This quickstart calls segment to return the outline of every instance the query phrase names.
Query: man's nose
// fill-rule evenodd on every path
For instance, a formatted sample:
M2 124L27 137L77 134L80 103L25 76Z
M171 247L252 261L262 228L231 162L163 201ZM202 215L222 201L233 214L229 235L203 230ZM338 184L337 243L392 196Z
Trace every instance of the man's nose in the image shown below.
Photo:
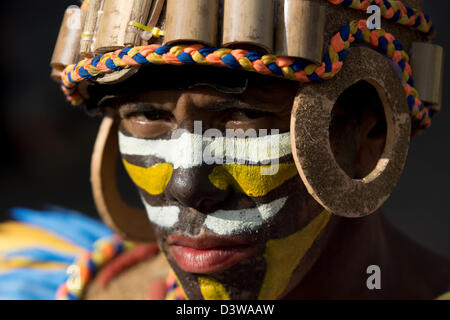
M210 182L208 177L213 168L210 166L205 165L188 169L184 169L180 168L175 170L170 181L165 190L166 197L170 200L178 202L181 205L185 207L193 208L203 213L210 213L218 209L220 203L226 200L232 192L230 188L224 191L217 188Z

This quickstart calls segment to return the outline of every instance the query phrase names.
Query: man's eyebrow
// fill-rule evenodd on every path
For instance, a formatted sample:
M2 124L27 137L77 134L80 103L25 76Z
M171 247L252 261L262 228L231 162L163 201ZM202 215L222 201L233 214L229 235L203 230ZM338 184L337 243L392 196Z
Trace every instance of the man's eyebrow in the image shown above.
M125 117L127 115L131 113L150 112L156 110L163 110L160 108L158 108L152 104L147 102L128 102L119 106L119 113L121 117Z
M227 100L223 100L212 103L203 108L205 109L213 111L222 111L232 109L258 109L251 105L242 101L243 100L237 99L231 99Z

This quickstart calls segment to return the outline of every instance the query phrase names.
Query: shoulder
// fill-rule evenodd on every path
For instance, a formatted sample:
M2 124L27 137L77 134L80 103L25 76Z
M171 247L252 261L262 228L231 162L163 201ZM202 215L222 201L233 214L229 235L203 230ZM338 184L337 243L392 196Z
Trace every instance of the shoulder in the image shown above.
M450 261L446 258L439 255L418 243L412 240L391 226L388 239L390 255L393 269L397 275L393 283L406 289L405 294L411 295L415 292L420 295L410 297L413 299L435 299L447 291L450 287Z
M89 300L148 300L153 298L158 299L164 299L165 293L165 280L170 272L170 268L163 254L161 253L154 255L142 255L140 259L133 259L131 256L137 252L130 251L129 253L117 258L104 267L95 277L91 283L86 289L84 299ZM145 246L140 249L144 250Z

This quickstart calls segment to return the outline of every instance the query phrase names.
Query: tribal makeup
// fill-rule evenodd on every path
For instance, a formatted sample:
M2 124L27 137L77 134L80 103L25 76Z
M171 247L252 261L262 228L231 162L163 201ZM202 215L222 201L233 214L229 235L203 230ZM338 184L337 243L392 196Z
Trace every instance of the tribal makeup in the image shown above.
M163 249L190 297L195 298L275 298L285 290L292 274L303 256L311 246L330 217L327 213L322 213L306 224L298 216L298 193L295 188L299 183L297 170L291 156L289 133L279 134L256 138L228 138L206 139L201 136L185 132L175 139L137 139L120 131L119 140L124 166L139 190L150 221L155 225ZM205 210L200 203L190 206L178 198L176 192L198 192L208 188L210 193L226 194L222 202ZM233 283L221 283L238 277L230 277L231 270L238 273L253 269L257 272L246 278L252 291ZM202 156L208 148L213 149L214 159L232 159L226 164L205 165ZM262 171L273 166L273 174L263 175ZM270 165L259 165L270 161L277 163ZM279 154L275 160L271 154ZM213 296L220 291L222 296ZM192 184L202 184L201 188ZM276 146L276 152L271 150Z
M292 278L302 270L303 261L314 258L309 252L328 223L331 215L323 210L309 195L299 176L292 156L290 133L268 128L267 134L249 135L230 134L231 130L205 130L197 128L202 123L193 121L193 126L168 131L156 137L144 137L130 131L128 125L122 125L119 134L119 145L125 169L138 189L149 218L154 227L156 237L188 299L276 299L282 297L291 284Z
M144 199L163 195L171 179L190 170L198 170L204 163L205 150L211 150L210 159L214 159L221 164L212 167L205 182L209 184L209 188L215 189L219 192L226 192L230 189L234 192L253 198L261 198L267 195L298 174L295 165L290 158L290 133L271 135L260 138L205 138L201 135L184 132L178 139L162 140L153 140L139 139L127 136L123 133L119 133L119 143L125 168L133 181L141 192L150 221L157 226L163 228L180 228L180 212L184 209L177 206L152 206L150 202ZM252 208L239 208L235 210L220 210L209 212L205 218L202 226L214 234L220 236L239 235L257 230L261 226L274 218L281 210L287 202L288 195L257 206ZM146 167L150 158L155 165ZM273 163L269 165L258 165L267 162Z

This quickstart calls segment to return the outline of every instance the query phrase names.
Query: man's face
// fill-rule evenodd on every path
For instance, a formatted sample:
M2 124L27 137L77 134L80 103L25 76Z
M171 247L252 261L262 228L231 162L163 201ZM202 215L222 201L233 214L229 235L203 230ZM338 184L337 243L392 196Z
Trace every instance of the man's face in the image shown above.
M130 95L118 108L121 119L119 142L124 165L139 191L160 246L176 274L189 299L278 299L300 281L320 253L322 233L331 216L310 197L297 172L291 152L289 131L291 111L298 84L268 82L256 88L248 88L243 94L227 94L205 86L182 90L163 90L142 92ZM253 131L260 134L244 138L239 133ZM214 132L214 137L206 137L207 132ZM268 136L260 135L263 129L267 130Z

